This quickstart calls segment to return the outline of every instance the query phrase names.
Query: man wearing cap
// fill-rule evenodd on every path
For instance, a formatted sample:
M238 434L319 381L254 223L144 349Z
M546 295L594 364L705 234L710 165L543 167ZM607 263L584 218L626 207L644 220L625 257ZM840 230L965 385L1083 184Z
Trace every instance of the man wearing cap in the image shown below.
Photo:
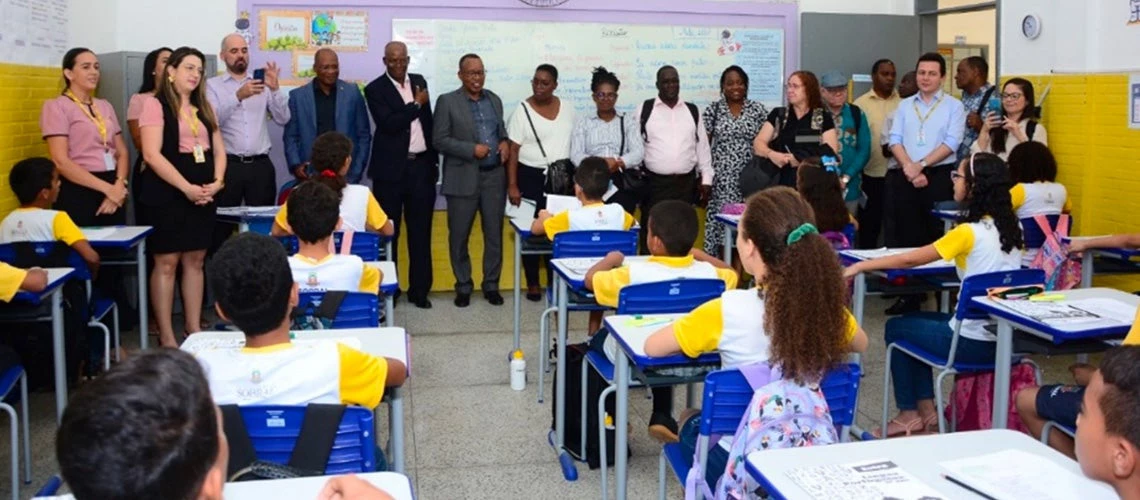
M824 103L832 115L838 135L839 149L840 175L845 187L845 199L849 212L854 214L858 208L862 192L860 186L863 170L870 158L871 144L871 134L867 118L859 107L848 103L848 81L847 76L837 71L829 71L820 78Z

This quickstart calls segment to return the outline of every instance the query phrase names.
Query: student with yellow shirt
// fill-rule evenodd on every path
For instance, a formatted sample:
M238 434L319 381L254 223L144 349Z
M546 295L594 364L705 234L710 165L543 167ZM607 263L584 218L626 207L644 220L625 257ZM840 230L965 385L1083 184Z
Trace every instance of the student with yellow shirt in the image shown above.
M297 235L299 246L297 254L287 259L294 279L303 292L310 292L334 290L341 291L357 291L378 294L382 275L378 268L365 265L360 257L347 254L335 254L330 250L334 231L343 218L338 216L336 195L330 188L318 182L306 181L291 192L288 199L295 209L289 213L288 223Z
M290 340L290 312L298 303L298 285L294 282L283 247L268 236L246 233L230 239L220 249L207 269L219 316L231 322L245 333L245 347L239 350L207 350L196 354L207 374L216 404L272 404L343 403L372 408L378 405L386 387L401 386L406 378L406 366L398 360L376 357L338 343L292 344Z
M338 196L339 213L342 220L341 229L346 231L373 232L388 236L393 235L395 231L394 224L383 211L370 189L364 186L347 183L346 176L352 162L352 144L349 138L340 132L332 131L319 135L313 142L310 165L318 174L309 181L323 184L331 188ZM287 201L281 208L275 218L271 232L271 236L284 236L294 234L290 227Z
M960 280L979 274L1020 269L1024 243L1020 224L1011 207L1010 196L1011 181L1004 161L990 153L976 153L963 161L951 176L954 189L954 199L964 207L959 225L932 244L905 253L857 263L845 269L845 277L850 278L861 272L914 267L941 260L954 262ZM872 432L876 435L888 437L921 432L937 425L938 418L934 403L934 389L930 367L897 350L891 357L891 379L899 412L883 433L881 428ZM905 340L935 355L947 355L958 321L949 315L932 312L917 312L889 319L885 328L885 340L888 345ZM994 363L996 335L986 329L988 320L965 320L961 325L955 360L962 363L989 364Z
M1056 182L1057 168L1056 160L1047 146L1038 142L1025 142L1014 147L1009 156L1008 163L1011 179L1015 183L1010 192L1012 205L1018 218L1028 218L1037 215L1054 215L1071 212L1071 204L1064 185Z
M648 262L624 263L624 255L618 251L611 252L588 270L585 276L585 287L594 292L597 304L616 308L621 289L628 285L665 281L680 278L722 279L727 289L735 289L738 279L736 272L724 262L698 249L693 248L698 232L698 222L695 209L687 203L677 200L665 200L653 206L649 215L647 227L647 245L651 255ZM653 408L649 428L650 435L662 442L677 442L677 423L672 417L672 387L653 388ZM591 348L605 353L612 361L618 352L616 342L608 337L608 331L599 331L602 312L591 313L589 332L596 332L590 342Z
M783 376L807 383L816 382L848 352L863 352L868 340L846 307L846 286L840 278L841 271L830 243L819 234L813 223L813 211L805 200L789 187L774 187L750 196L738 227L736 243L744 269L755 277L759 287L745 290L730 289L650 336L645 343L646 355L667 356L682 353L693 358L708 352L719 351L724 369L766 361L781 367ZM705 478L714 486L725 469L731 436L723 444L709 451ZM683 417L679 439L692 453L699 431L699 419ZM700 412L687 411L690 417Z
M532 224L531 229L532 234L540 236L545 235L552 241L556 234L567 231L594 230L628 230L634 225L634 219L618 203L605 204L603 198L610 185L610 174L604 159L596 157L588 157L583 160L577 168L574 175L575 195L583 207L577 209L564 211L557 214L552 214L546 210L540 210L536 219Z
M48 280L46 271L39 268L33 268L26 270L0 262L0 302L10 302L19 291L40 292L46 288Z

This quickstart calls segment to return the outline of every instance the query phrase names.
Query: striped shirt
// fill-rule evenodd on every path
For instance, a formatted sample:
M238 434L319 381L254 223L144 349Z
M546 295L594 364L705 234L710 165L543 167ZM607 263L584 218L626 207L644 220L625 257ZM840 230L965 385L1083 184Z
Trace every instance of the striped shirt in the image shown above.
M595 114L579 118L574 127L571 137L570 160L575 165L579 165L582 160L589 156L608 157L620 157L628 168L642 164L644 157L644 146L640 132L640 127L636 118L625 113L618 113L609 123L601 119ZM625 149L621 149L622 141L622 129L621 124L624 116Z

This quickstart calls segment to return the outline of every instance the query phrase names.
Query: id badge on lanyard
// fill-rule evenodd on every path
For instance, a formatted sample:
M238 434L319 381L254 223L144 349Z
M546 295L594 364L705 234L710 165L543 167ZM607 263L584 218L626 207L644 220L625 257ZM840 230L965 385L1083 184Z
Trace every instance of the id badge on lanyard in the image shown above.
M103 156L106 171L116 171L116 159L114 153L110 151L105 150Z
M200 144L196 144L193 149L193 155L195 163L201 164L206 162L206 158L205 153L203 148Z

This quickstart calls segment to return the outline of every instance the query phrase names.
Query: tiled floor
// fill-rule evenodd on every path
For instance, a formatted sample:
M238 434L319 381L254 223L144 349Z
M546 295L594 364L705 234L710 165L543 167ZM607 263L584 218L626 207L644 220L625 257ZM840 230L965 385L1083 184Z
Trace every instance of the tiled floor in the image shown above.
M490 306L476 293L470 307L458 310L451 302L452 294L433 295L434 308L425 312L401 301L396 310L397 322L412 334L412 376L406 387L407 470L419 499L502 499L595 498L600 496L600 473L580 464L577 482L563 481L556 457L545 441L551 420L551 389L543 405L536 402L538 323L541 306L524 300L522 345L528 361L528 386L521 393L509 389L507 355L512 346L511 302L501 307ZM651 405L644 391L632 390L631 395L631 450L629 495L631 499L656 498L659 446L644 433ZM881 411L883 372L882 311L889 303L875 298L869 299L864 327L872 342L864 361L865 376L861 388L857 423L865 428L875 425ZM33 484L22 486L21 494L25 499L57 470L54 459L54 400L51 393L38 393L31 396L33 468ZM8 433L0 430L0 499L10 495ZM1072 358L1040 359L1047 381L1065 381L1069 378L1065 367ZM584 339L586 314L571 315L571 339ZM670 479L669 498L679 498L682 490ZM685 402L678 390L678 412ZM138 336L123 334L125 344Z

